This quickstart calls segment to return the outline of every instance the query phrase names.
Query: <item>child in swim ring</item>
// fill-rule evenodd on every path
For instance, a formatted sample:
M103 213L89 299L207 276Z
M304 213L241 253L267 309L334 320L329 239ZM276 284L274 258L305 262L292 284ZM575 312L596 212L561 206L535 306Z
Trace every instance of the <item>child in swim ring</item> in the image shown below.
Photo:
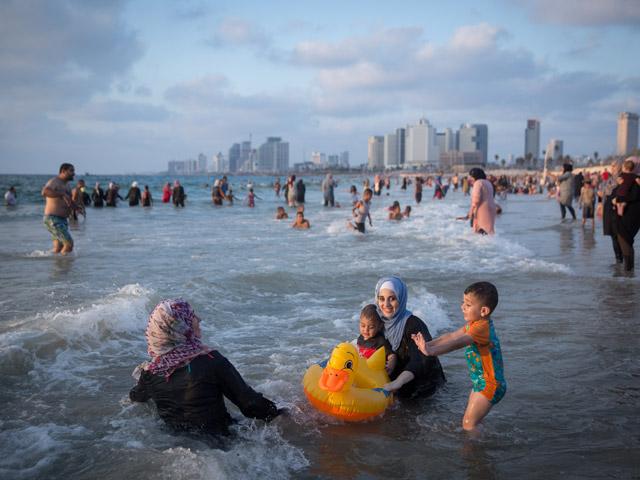
M507 386L503 373L503 364L499 339L496 334L490 317L498 302L498 293L496 287L488 282L477 282L467 287L464 292L462 310L466 323L460 330L443 335L427 343L421 333L415 334L412 338L422 353L427 356L438 356L464 347L473 385L462 423L464 430L473 430L490 411L505 395Z
M361 356L368 359L381 347L385 346L386 362L386 369L388 374L394 370L397 362L397 356L393 350L391 345L382 332L383 323L377 311L375 304L369 304L363 308L360 317L360 335L357 340L357 345Z

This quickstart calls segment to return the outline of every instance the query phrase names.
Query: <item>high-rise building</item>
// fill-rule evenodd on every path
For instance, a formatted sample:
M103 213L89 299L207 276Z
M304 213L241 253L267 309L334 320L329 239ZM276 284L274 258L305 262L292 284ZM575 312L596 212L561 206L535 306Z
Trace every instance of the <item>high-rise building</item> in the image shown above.
M539 158L540 152L540 121L537 119L527 119L527 127L525 130L525 140L524 157L525 159L529 153L532 159Z
M406 158L405 149L405 144L406 140L405 135L405 128L398 128L395 130L396 148L396 159L397 165L403 166Z
M197 170L200 172L205 172L207 168L207 157L202 153L201 152L198 156L197 163Z
M345 167L349 167L349 152L347 151L343 151L345 152L340 153L340 166Z
M546 154L548 158L552 158L556 162L559 158L563 157L563 140L556 139L552 139L548 145L546 150L547 154Z
M440 151L437 142L436 128L431 126L426 118L421 118L417 124L405 127L405 165L413 167L426 166L434 170L439 168L439 157Z
M395 134L384 134L383 161L385 168L395 168L398 164L396 155L397 151L397 140Z
M261 145L258 150L258 168L260 171L281 172L286 172L289 168L289 146L288 142L282 142L280 137L267 137L266 142Z
M368 168L372 170L376 170L384 168L384 136L370 136L368 143Z
M321 166L325 164L325 154L321 152L312 152L311 155L311 162L316 165Z
M482 151L482 164L487 165L488 149L488 127L484 124L463 124L458 131L457 136L457 150L461 152L469 152Z
M617 155L629 155L633 150L638 148L638 136L639 118L638 114L627 112L622 112L618 114Z
M450 128L447 128L442 132L437 133L437 143L440 149L440 154L445 153L455 149L455 136Z
M238 167L238 161L240 157L241 148L239 143L234 143L231 147L228 152L228 172L235 172Z

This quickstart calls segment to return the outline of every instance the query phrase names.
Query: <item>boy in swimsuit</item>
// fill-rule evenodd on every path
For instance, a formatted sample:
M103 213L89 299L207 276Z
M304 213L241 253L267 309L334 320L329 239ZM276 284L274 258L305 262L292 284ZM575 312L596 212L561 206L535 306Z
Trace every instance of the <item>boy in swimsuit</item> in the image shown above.
M303 228L307 229L311 227L310 226L309 221L304 218L304 214L302 211L298 211L296 215L296 219L294 223L290 226L293 228Z
M439 337L427 343L421 334L411 335L422 354L429 356L438 356L465 347L467 360L473 385L462 423L464 430L473 430L490 411L505 395L507 386L503 373L503 365L499 339L496 334L490 317L498 302L498 292L494 285L488 282L476 282L465 289L461 308L467 324L459 330Z
M81 212L83 208L75 203L72 199L72 192L68 182L74 179L75 170L73 165L64 162L60 167L58 176L50 179L41 191L46 200L43 222L48 231L50 232L53 238L53 253L69 253L73 250L74 242L68 230L68 217L73 213Z
M390 343L385 337L382 331L383 325L382 321L377 311L375 304L369 304L363 308L360 317L360 335L357 340L357 345L361 357L368 359L381 347L385 346L386 364L385 368L389 374L395 369L397 362L397 355L393 350Z
M363 195L363 199L358 201L353 208L352 212L355 218L355 225L350 222L346 225L351 228L356 230L361 233L365 233L365 219L368 218L371 227L372 223L369 211L372 196L372 192L370 188L365 188Z

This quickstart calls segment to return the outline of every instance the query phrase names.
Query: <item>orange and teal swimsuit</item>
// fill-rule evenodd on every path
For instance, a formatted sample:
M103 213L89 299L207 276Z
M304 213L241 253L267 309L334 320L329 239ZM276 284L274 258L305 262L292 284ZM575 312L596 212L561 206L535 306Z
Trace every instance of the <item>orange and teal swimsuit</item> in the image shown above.
M507 386L504 378L502 357L499 340L493 326L492 320L488 319L466 324L463 330L474 339L474 343L466 347L466 356L474 391L482 393L494 406L505 396Z

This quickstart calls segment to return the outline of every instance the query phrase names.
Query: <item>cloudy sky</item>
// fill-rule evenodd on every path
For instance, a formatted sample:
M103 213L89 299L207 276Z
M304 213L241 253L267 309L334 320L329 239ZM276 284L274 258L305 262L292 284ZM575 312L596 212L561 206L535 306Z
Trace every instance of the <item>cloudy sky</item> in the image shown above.
M608 155L615 149L618 111L640 112L640 2L636 0L466 0L447 2L426 0L382 1L305 1L0 0L0 173L56 173L60 162L71 161L80 172L103 173L157 172L166 169L167 161L227 152L232 143L250 139L256 148L268 136L280 136L290 143L290 164L309 159L313 150L329 154L349 150L352 166L367 162L367 137L391 132L397 127L415 123L424 115L437 129L458 128L463 123L486 123L489 127L489 158L523 155L526 118L541 119L543 148L551 138L564 139L565 154Z

